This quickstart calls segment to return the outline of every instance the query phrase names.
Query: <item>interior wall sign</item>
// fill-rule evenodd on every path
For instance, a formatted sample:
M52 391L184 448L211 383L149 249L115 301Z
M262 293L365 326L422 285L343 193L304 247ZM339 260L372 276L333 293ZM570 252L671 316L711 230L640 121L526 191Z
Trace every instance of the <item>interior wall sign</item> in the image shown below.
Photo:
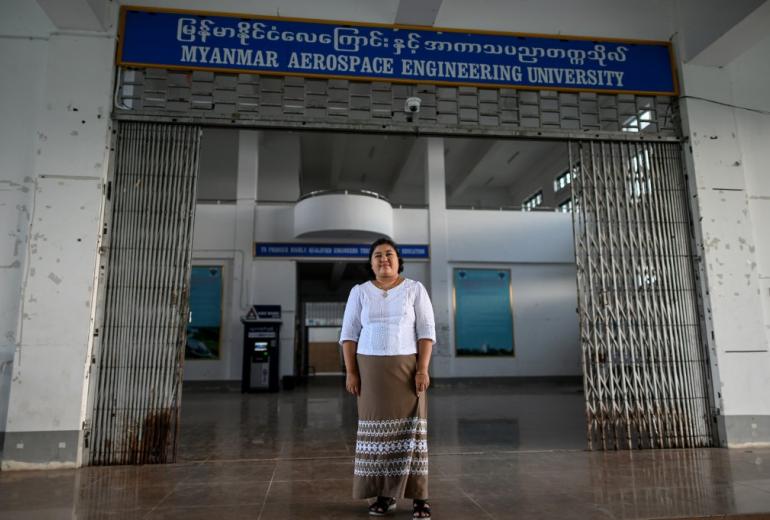
M489 87L677 95L670 42L664 42L505 33L271 17L267 16L241 15L122 6L117 64L125 66L333 78Z
M259 242L254 244L254 257L290 257L313 258L351 258L368 259L370 244L350 244L306 243L267 243ZM399 252L403 258L414 259L429 259L429 246L426 244L398 245Z

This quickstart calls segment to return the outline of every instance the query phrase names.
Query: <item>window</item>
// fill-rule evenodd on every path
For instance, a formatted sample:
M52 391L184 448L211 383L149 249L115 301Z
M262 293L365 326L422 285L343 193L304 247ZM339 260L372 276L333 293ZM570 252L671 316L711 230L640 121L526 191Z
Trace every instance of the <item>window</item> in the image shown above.
M541 190L525 200L522 205L522 211L531 211L539 206L541 206L543 201L543 195Z
M573 179L579 174L581 166L580 162L576 162L572 167L568 169L556 177L554 181L554 192L557 192L565 188L571 184Z
M652 186L650 175L651 163L651 151L646 149L635 156L631 157L631 167L632 177L629 183L629 190L632 196L638 198L651 192Z
M568 170L555 178L554 183L554 192L557 192L565 188L571 184L572 178L572 171L568 169Z
M567 213L571 213L573 207L572 203L572 199L571 198L566 200L558 205L557 210L558 212Z
M653 120L653 114L652 110L644 110L637 115L633 116L626 120L622 127L622 131L627 132L640 132L652 124Z
M187 338L185 354L185 360L214 360L220 358L221 329L222 319L222 266L193 266L191 271L189 301L189 322L187 328Z

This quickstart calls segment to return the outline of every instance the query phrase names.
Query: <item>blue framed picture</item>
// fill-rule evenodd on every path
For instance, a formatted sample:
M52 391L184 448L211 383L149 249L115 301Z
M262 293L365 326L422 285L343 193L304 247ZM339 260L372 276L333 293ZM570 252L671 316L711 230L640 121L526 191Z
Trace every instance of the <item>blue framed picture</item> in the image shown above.
M221 329L222 319L222 266L193 266L191 273L189 304L190 315L187 330L187 337L185 355L185 360L216 360L220 358Z
M512 293L510 269L455 268L453 274L454 288L453 292L455 335L455 348L457 356L514 356L514 350Z

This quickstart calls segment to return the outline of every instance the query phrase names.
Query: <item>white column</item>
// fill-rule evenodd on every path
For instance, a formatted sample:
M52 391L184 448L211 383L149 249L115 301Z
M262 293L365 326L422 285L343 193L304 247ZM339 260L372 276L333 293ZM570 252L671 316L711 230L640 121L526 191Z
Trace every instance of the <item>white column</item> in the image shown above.
M259 172L259 153L261 133L253 130L238 130L238 148L234 248L236 252L233 266L231 299L230 328L233 332L231 338L229 368L229 379L240 380L242 372L242 325L240 321L241 316L245 315L253 301L251 274L252 270L256 203Z
M433 354L432 373L440 378L454 375L454 354L450 336L451 302L451 290L448 246L444 143L444 139L439 137L431 137L425 139L423 144L426 148L425 158L426 192L426 201L428 205L429 219L430 267L430 291L436 322L437 344Z
M23 217L12 223L0 222L0 230L9 232L8 223L20 240L11 246L17 250L17 258L0 275L17 277L21 269L21 292L6 281L0 285L14 290L10 295L1 295L0 311L18 313L0 320L2 324L19 322L13 329L2 331L4 338L15 342L11 379L7 394L0 396L0 400L8 399L2 469L74 467L80 463L92 334L93 298L98 247L109 146L113 40L106 36L53 35L47 43L47 61L41 75L42 86L10 84L13 90L3 94L11 101L23 100L35 127L35 140L12 151L33 164L32 172L16 184L32 196L23 203ZM4 41L19 53L16 57L0 52L5 68L26 67L25 59L41 60L37 46ZM0 122L0 134L13 133L13 120ZM20 300L20 305L8 307L6 298ZM26 131L30 122L19 125ZM17 89L31 89L29 95ZM29 225L25 234L20 227ZM39 67L41 63L37 61L30 66Z
M697 99L685 99L682 103L684 131L688 139L685 156L691 179L692 204L699 237L696 254L700 256L705 275L704 292L707 335L716 406L719 410L720 439L724 445L733 446L770 442L770 401L766 397L770 391L770 358L763 307L768 308L768 289L763 292L763 260L758 249L766 232L762 228L761 212L751 204L753 199L760 199L751 185L750 148L751 135L747 135L740 123L741 112L728 106ZM735 79L729 69L684 65L683 72L686 94L729 104L742 104L734 97Z

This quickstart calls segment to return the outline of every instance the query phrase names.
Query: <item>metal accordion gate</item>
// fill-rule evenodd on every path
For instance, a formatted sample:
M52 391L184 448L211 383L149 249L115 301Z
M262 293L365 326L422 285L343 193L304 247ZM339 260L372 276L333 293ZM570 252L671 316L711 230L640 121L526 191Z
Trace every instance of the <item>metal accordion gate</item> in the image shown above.
M712 446L714 442L706 352L702 342L692 254L687 194L679 144L670 142L574 141L570 143L573 199L573 219L577 271L579 320L586 405L587 433L589 449L678 448Z
M114 175L109 196L112 206L108 221L109 239L106 248L108 258L103 318L98 349L95 353L96 371L88 450L89 464L140 464L173 462L175 458L179 408L181 403L182 364L185 344L193 224L201 128L190 126L122 121L118 123Z

